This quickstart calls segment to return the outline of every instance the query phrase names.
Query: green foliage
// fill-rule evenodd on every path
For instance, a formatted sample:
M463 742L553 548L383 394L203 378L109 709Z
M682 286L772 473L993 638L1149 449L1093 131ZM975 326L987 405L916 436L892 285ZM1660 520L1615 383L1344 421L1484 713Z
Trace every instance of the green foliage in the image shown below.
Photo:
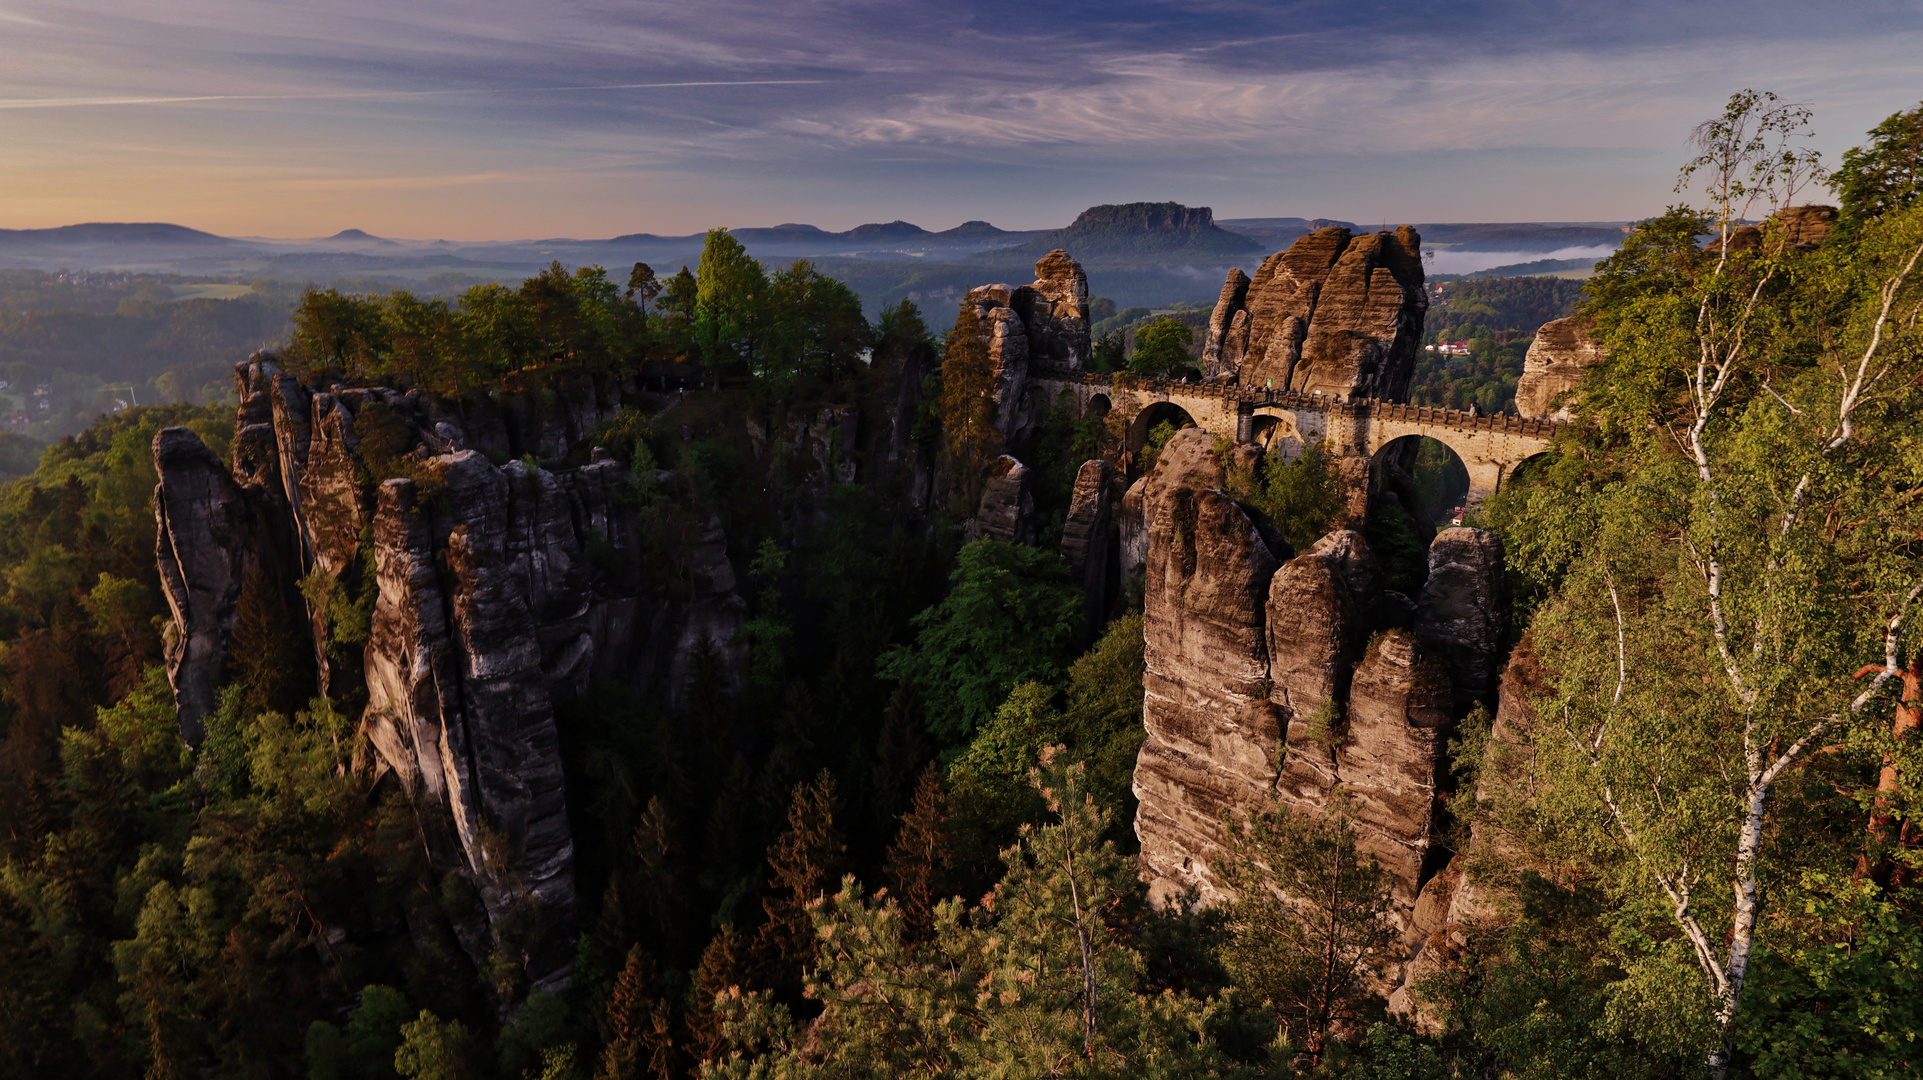
M1868 219L1906 208L1923 188L1923 106L1891 115L1869 131L1869 144L1846 151L1839 168L1830 176L1830 186L1842 201L1842 213L1849 219Z
M1139 469L1143 474L1151 471L1162 450L1179 430L1172 420L1165 420L1152 426L1148 432L1144 443L1138 452Z
M1887 648L1907 654L1916 638L1905 624L1892 645L1884 637L1918 577L1914 491L1923 463L1910 429L1917 329L1891 316L1918 303L1923 211L1892 211L1807 253L1783 243L1776 224L1741 232L1748 207L1782 202L1815 165L1800 147L1802 112L1747 91L1697 134L1698 156L1684 173L1712 196L1707 211L1679 207L1643 225L1591 281L1591 309L1608 358L1588 373L1583 390L1587 429L1564 440L1556 460L1489 517L1515 538L1522 569L1538 598L1531 628L1555 701L1531 737L1533 793L1504 831L1527 842L1527 866L1594 882L1615 973L1592 975L1606 1033L1647 1055L1729 1068L1734 1037L1784 1049L1776 1069L1828 1039L1877 1054L1875 1028L1841 1010L1828 1034L1766 1034L1745 1018L1765 969L1792 986L1822 968L1795 930L1823 894L1809 883L1846 878L1875 842L1862 809L1875 797L1913 807L1903 783L1875 793L1878 756L1890 752L1888 706L1858 678L1882 669ZM1886 948L1879 960L1894 977L1904 954ZM1604 936L1592 923L1582 950Z
M702 365L713 374L729 373L745 367L755 352L758 337L766 330L761 314L769 283L761 265L749 255L744 246L724 229L712 229L707 234L696 275L697 284L692 321L693 340Z
M1135 374L1163 378L1176 377L1193 365L1193 330L1185 323L1173 317L1164 316L1156 319L1136 332L1135 347L1128 360L1128 370Z
M808 260L798 260L775 275L768 284L764 320L766 328L751 361L751 370L780 396L785 387L801 381L835 386L861 369L864 353L874 338L862 313L859 297L842 282L818 273ZM911 305L907 311L895 311L895 334L914 334L921 321Z
M1665 1030L1674 1028L1673 1020L1639 1010L1627 989L1624 946L1635 947L1633 934L1612 939L1598 923L1604 916L1605 896L1590 883L1567 887L1525 871L1514 884L1515 916L1504 925L1488 927L1455 962L1418 982L1417 992L1439 1008L1450 1028L1451 1042L1471 1048L1481 1067L1522 1080L1545 1080L1580 1075L1697 1076L1702 1070L1695 1046L1662 1045ZM1681 1011L1682 1018L1700 1021L1701 1007L1691 1001Z
M1424 538L1422 528L1400 506L1384 504L1372 507L1364 523L1364 535L1383 572L1385 588L1416 597L1427 577L1427 554L1432 535Z
M1735 1043L1750 1058L1750 1072L1760 1078L1857 1077L1878 1080L1914 1074L1918 1041L1923 1038L1923 939L1916 933L1914 889L1880 895L1873 883L1810 875L1799 883L1804 908L1775 945L1760 956L1750 992L1752 1003Z
M403 1080L465 1080L478 1072L469 1061L471 1053L471 1037L465 1026L458 1021L443 1021L429 1010L422 1010L417 1019L404 1025L401 1030L402 1040L395 1053L394 1068Z
M959 307L957 319L947 338L941 370L940 420L954 479L963 506L972 508L979 498L981 469L999 452L1000 436L995 424L993 393L995 374L985 329L973 304L964 300Z
M1022 823L1039 820L1041 808L1027 779L1051 747L1065 747L1065 753L1086 763L1085 783L1092 796L1120 822L1132 822L1135 803L1132 788L1134 763L1145 734L1141 724L1144 651L1141 613L1131 613L1112 623L1098 643L1070 666L1065 694L1037 681L1017 685L949 768L956 862L975 869L1011 838ZM1124 825L1113 838L1125 851L1134 845L1132 830Z
M941 603L913 617L917 633L915 647L896 646L881 657L881 677L913 684L923 700L928 731L950 748L962 746L991 716L1015 685L1031 679L1056 684L1082 633L1084 598L1053 554L1021 545L986 539L965 546L958 555L951 592Z
M1322 444L1309 444L1294 460L1284 461L1279 453L1266 454L1258 467L1259 477L1238 476L1232 466L1229 479L1230 491L1242 505L1253 508L1273 523L1294 553L1305 552L1334 526L1345 505L1338 475Z
M582 267L570 273L556 263L513 290L491 282L470 288L454 302L423 300L399 289L383 297L347 295L333 289L307 291L296 308L291 343L282 360L295 373L333 372L350 380L409 384L453 397L500 385L523 371L546 371L554 362L594 371L638 364L649 348L646 318L633 298L623 296L601 267Z
M1316 1068L1322 1064L1334 1026L1353 1020L1369 997L1360 980L1391 957L1398 936L1387 920L1392 906L1390 875L1370 856L1365 859L1357 853L1352 821L1335 800L1319 819L1300 815L1281 804L1250 808L1242 821L1229 809L1223 822L1229 845L1219 870L1223 881L1236 891L1230 914L1231 937L1223 950L1223 962L1239 994L1268 1007Z
M1001 1076L1211 1075L1228 1064L1207 1037L1208 1010L1189 999L1143 992L1143 961L1107 921L1135 887L1133 864L1099 840L1108 822L1084 789L1081 768L1044 763L1035 784L1057 821L1039 828L1025 827L1020 842L1006 851L1003 879L977 909L946 900L937 913L933 940L920 946L905 937L903 913L894 898L863 899L853 879L813 910L817 953L808 993L825 1011L806 1029L768 996L730 991L718 1000L733 1053L707 1064L703 1076L722 1078Z
M323 1020L312 1023L304 1040L308 1080L392 1080L396 1077L395 1058L403 1038L402 1030L414 1013L403 992L390 987L371 984L360 991L358 1003L343 1030Z

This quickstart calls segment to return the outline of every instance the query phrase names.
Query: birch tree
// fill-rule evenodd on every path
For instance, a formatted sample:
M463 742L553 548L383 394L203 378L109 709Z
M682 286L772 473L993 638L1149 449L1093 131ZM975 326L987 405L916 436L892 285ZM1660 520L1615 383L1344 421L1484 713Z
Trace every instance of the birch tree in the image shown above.
M1809 860L1855 859L1855 852L1797 843L1799 831L1858 819L1865 733L1887 722L1923 580L1916 550L1923 457L1905 422L1916 397L1923 214L1893 214L1841 247L1799 250L1780 216L1755 226L1748 220L1782 208L1821 170L1806 148L1808 109L1746 90L1691 135L1698 154L1683 170L1678 188L1697 183L1710 197L1706 210L1672 209L1663 252L1650 237L1601 269L1594 308L1611 357L1584 391L1613 466L1590 487L1591 540L1533 629L1555 683L1537 764L1547 782L1540 823L1550 848L1586 858L1612 880L1630 923L1669 928L1644 944L1619 1001L1661 1017L1679 964L1699 973L1699 1029L1714 1075L1730 1067L1730 1040L1768 906ZM1705 222L1711 238L1700 246L1686 222Z

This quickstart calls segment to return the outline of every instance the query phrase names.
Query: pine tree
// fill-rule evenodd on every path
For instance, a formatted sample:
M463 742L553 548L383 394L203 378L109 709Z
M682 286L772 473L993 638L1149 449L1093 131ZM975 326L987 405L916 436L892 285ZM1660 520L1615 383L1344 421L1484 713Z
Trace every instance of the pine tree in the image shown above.
M954 484L964 507L971 512L980 496L981 470L998 449L1001 437L995 426L995 373L987 332L973 302L963 301L947 341L941 372L942 389L941 410Z
M1373 859L1358 854L1351 822L1338 805L1317 819L1298 814L1278 803L1237 823L1231 810L1224 823L1231 842L1221 870L1224 882L1238 891L1231 910L1232 937L1222 956L1238 990L1254 1001L1267 1003L1293 1036L1298 1036L1313 1068L1320 1068L1334 1026L1353 1019L1370 994L1360 980L1388 958L1397 936L1385 919L1391 903L1389 875Z
M717 999L732 992L738 992L749 982L750 956L748 939L731 924L726 922L703 950L694 978L694 1007L688 1021L691 1037L691 1047L700 1060L710 1061L719 1056L726 1044L722 1029L725 1015L717 1010Z
M671 1019L668 1007L656 993L657 972L654 960L638 943L630 948L623 968L598 1022L603 1049L595 1080L636 1080L650 1076L665 1080L676 1074Z
M935 908L941 899L949 857L949 843L946 831L946 797L937 766L931 762L921 775L910 811L903 817L898 837L888 851L885 874L892 883L906 926L905 936L912 941L923 941L933 934Z
M814 954L814 929L808 906L832 889L846 860L846 845L835 823L837 785L831 773L824 769L812 783L795 785L788 814L788 828L769 849L767 861L773 873L773 893L762 900L766 919L758 934L755 947L765 984L780 989L799 987L803 969Z

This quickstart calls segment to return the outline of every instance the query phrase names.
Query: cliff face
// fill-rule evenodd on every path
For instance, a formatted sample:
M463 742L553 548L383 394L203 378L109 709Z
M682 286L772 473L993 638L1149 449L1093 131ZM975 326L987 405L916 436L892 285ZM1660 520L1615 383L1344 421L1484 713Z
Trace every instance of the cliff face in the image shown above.
M1602 346L1588 334L1583 319L1574 316L1545 323L1538 331L1525 356L1523 372L1518 381L1515 400L1518 414L1526 418L1570 420L1575 402L1567 398L1558 406L1557 398L1579 387L1585 369L1604 359Z
M1134 773L1144 876L1158 904L1195 888L1205 904L1225 898L1212 863L1222 846L1222 815L1236 807L1274 799L1301 813L1316 814L1341 797L1355 818L1358 842L1393 874L1394 920L1413 957L1440 911L1423 897L1441 856L1446 737L1475 701L1492 701L1495 657L1509 618L1501 546L1492 535L1473 529L1445 529L1430 547L1430 582L1417 602L1385 589L1379 567L1359 533L1338 530L1298 557L1271 548L1237 506L1219 490L1220 476L1197 461L1207 437L1186 430L1170 441L1155 469L1127 495L1146 521L1144 718L1148 733Z
M464 940L479 960L493 946L517 950L537 985L558 985L570 970L567 927L576 905L555 701L584 693L594 680L614 680L642 692L679 690L691 655L706 638L727 654L745 616L718 519L699 513L676 532L689 538L673 551L650 539L641 480L598 449L585 464L567 465L568 451L619 407L622 387L586 376L561 379L540 391L451 402L385 388L308 388L259 356L238 369L241 396L233 475L185 429L167 429L155 439L160 564L175 623L167 656L185 738L195 743L224 667L240 580L251 568L302 581L325 689L336 701L366 702L360 721L378 772L391 773L414 802L432 858L471 881L494 927L534 926L511 941ZM337 642L342 611L368 600L365 643Z
M989 336L990 354L997 370L996 399L1001 409L998 427L1013 446L1024 421L1016 412L1030 362L1082 369L1090 356L1088 285L1083 266L1058 247L1044 255L1035 265L1036 279L1031 285L988 284L969 290L964 301L974 304Z
M1398 400L1405 398L1413 372L1427 304L1418 233L1406 225L1394 231L1353 236L1347 228L1321 228L1264 260L1252 277L1232 269L1218 300L1202 350L1206 377L1250 386Z

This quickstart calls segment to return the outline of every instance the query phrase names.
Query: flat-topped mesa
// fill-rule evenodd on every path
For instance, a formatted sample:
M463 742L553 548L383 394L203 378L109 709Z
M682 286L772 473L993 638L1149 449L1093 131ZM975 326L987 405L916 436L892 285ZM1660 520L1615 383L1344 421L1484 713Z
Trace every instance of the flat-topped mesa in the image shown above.
M1419 235L1406 224L1395 230L1354 236L1344 227L1323 228L1297 240L1288 250L1267 257L1251 278L1238 269L1230 271L1211 318L1202 353L1206 378L1245 386L1340 396L1404 400L1413 374L1427 305Z

